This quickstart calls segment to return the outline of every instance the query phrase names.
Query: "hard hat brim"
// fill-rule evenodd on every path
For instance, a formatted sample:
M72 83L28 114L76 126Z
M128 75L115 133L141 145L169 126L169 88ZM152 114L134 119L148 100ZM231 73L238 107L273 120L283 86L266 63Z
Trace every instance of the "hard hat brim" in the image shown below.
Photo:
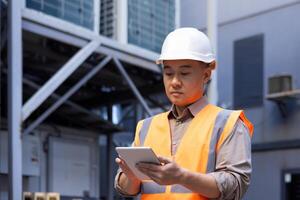
M169 56L167 55L161 55L157 61L156 59L156 64L163 64L163 61L166 60L186 60L184 59L200 61L206 63L210 63L216 60L212 54L206 55L192 55L189 53L190 54L185 54L175 55L173 54Z

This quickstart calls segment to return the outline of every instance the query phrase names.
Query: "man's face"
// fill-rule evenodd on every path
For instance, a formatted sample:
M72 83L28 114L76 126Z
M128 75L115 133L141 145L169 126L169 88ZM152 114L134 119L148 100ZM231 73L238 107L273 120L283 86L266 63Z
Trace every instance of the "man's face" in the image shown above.
M204 84L207 83L210 78L211 73L211 69L204 63L198 61L192 60L167 60L163 62L163 77L165 89L167 95L170 101L174 104L178 106L185 106L190 104L194 102L198 99L203 96Z

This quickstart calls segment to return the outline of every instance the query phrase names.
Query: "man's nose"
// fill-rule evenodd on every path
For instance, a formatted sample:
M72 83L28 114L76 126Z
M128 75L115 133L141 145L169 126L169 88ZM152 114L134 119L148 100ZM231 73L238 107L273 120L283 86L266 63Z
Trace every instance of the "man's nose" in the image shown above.
M172 78L171 83L174 88L180 87L181 86L181 82L180 78L176 75Z

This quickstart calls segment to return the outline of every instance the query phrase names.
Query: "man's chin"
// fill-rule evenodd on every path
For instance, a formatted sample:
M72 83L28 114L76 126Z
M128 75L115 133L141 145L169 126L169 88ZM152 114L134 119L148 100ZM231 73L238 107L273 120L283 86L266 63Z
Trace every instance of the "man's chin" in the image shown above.
M185 102L185 101L177 99L171 99L171 101L170 99L171 103L177 106L185 106L188 104L186 103Z

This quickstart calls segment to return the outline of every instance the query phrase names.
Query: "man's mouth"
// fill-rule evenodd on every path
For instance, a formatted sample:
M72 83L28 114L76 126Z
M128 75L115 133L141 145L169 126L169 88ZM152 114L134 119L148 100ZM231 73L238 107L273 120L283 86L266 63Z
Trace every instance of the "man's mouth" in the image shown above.
M178 96L184 94L182 92L174 91L175 92L170 92L170 94L174 96Z

